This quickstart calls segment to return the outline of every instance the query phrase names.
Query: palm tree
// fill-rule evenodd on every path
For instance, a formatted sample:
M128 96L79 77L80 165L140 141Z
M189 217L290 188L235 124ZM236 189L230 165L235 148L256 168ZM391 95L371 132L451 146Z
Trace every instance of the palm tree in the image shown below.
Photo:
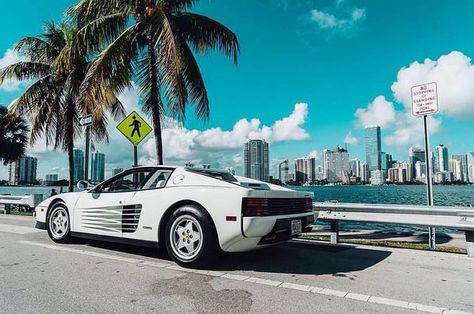
M79 45L87 48L87 52L101 51L91 65L82 88L85 104L102 98L100 83L110 84L121 90L130 86L133 79L137 78L140 94L144 101L143 110L151 114L153 124L158 165L163 163L163 156L161 130L161 123L166 113L181 122L185 120L186 106L189 102L195 105L195 112L198 118L205 119L209 118L209 101L203 78L193 52L204 54L210 50L216 50L233 59L236 65L239 52L239 45L236 35L223 25L212 19L189 11L198 0L82 0L67 12L81 25L77 35Z
M0 71L0 85L4 79L12 78L19 80L34 80L31 86L10 106L13 112L27 116L31 122L31 131L30 142L34 143L43 135L46 140L46 145L52 144L56 150L60 148L68 153L69 177L69 191L73 191L74 171L73 149L75 139L80 135L79 116L83 114L92 114L94 122L92 129L92 134L95 138L108 140L106 111L110 110L115 118L124 114L123 105L114 97L115 93L111 86L98 88L102 93L101 101L90 102L86 104L80 100L80 87L89 67L87 56L75 45L76 29L72 26L65 23L58 25L47 23L45 27L45 34L37 37L26 37L18 42L15 49L23 54L27 60L10 65Z
M25 153L26 147L28 144L28 134L29 130L26 122L23 117L11 115L8 114L8 109L2 105L0 105L0 147L3 147L0 151L0 161L3 161L4 165L17 160Z

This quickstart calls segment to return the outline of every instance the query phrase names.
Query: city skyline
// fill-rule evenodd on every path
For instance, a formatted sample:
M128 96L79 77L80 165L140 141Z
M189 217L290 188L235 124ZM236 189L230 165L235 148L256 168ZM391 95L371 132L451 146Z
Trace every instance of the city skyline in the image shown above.
M364 125L376 124L382 127L381 140L385 151L389 151L394 159L406 158L406 149L416 145L422 148L422 121L409 116L409 86L428 81L437 81L440 95L440 113L430 118L431 143L444 143L452 154L459 155L474 150L471 143L464 141L464 134L473 134L474 100L469 88L459 91L454 86L473 86L474 80L472 58L474 54L474 45L463 30L472 29L474 24L469 14L474 8L474 2L461 2L429 7L431 15L437 17L420 24L417 17L427 9L423 3L413 3L407 13L402 4L392 3L389 11L383 3L372 2L343 1L337 6L331 1L311 2L268 1L258 2L245 0L239 4L201 2L197 5L196 11L211 15L235 31L242 43L242 54L237 67L218 55L197 58L202 70L211 103L211 116L208 122L199 122L190 111L183 129L173 119L167 119L163 132L165 163L181 165L189 161L195 164L210 164L217 168L233 167L240 174L242 161L241 147L247 139L258 137L266 140L272 147L270 156L271 174L277 177L276 164L279 160L292 160L326 148L347 145L352 157L364 158ZM9 29L0 40L0 68L22 58L11 49L21 37L40 34L42 21L61 21L63 10L75 2L71 0L59 2L39 0L30 4L33 9L21 22L13 17L24 12L14 3L6 3L0 21L0 28ZM109 120L110 144L96 143L96 147L109 156L105 166L108 177L114 168L129 168L132 164L131 146L115 129L116 122ZM46 148L43 139L26 153L39 159L38 176L43 177L48 173L56 172L62 177L67 176L67 156L62 152ZM0 104L8 105L27 87L27 83L8 81L0 86ZM136 87L132 88L119 95L128 112L135 110L141 114L142 100L138 97ZM139 148L140 164L154 163L153 137L149 136ZM360 18L342 28L324 24L320 17L329 15L336 21L347 20L355 9L361 13ZM263 6L268 15L263 26L260 17L247 13L260 11ZM0 179L7 179L8 167L0 166ZM84 148L84 138L79 138L75 146ZM262 51L273 51L270 55L262 59ZM404 22L394 17L400 14L406 15ZM286 20L284 27L277 21ZM261 33L255 35L255 29L261 29ZM413 45L418 49L405 49Z

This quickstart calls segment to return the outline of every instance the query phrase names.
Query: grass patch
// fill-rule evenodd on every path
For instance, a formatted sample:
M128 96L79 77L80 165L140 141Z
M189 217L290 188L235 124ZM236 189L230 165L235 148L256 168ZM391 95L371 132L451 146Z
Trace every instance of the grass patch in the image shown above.
M451 246L437 245L435 250L431 249L428 244L419 242L394 241L392 240L368 239L353 239L341 237L339 239L340 243L377 246L397 248L402 248L419 250L434 251L462 254L467 254L466 249ZM305 233L307 234L302 234L299 238L308 240L323 241L329 242L330 239L330 235L320 235Z
M33 212L19 211L15 210L11 210L10 215L28 216L33 216ZM4 214L5 214L5 211L1 212Z

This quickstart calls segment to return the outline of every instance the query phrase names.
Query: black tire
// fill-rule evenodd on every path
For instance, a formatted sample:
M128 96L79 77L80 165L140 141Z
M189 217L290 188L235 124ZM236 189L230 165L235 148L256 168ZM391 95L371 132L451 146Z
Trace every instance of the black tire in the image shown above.
M219 258L221 251L216 233L213 225L210 219L200 207L192 205L186 205L179 208L173 212L166 223L165 238L166 248L169 256L178 264L184 267L193 268L203 267L211 264ZM192 246L193 253L189 256L184 256L187 250L185 247L178 249L178 243L185 243L187 238L188 247ZM178 235L177 230L180 226L187 225L185 221L191 221L194 225L190 228L184 228L183 232L190 231L186 234L182 234ZM201 243L195 240L198 231L201 234L200 239ZM188 241L193 241L193 234L195 243ZM176 244L172 243L173 239Z
M70 219L69 212L65 204L61 202L58 202L51 207L46 218L46 228L48 232L49 237L55 242L60 243L66 243L70 242L71 238ZM55 219L60 219L58 222L60 228L55 228L55 223L52 221ZM61 217L57 217L59 213L61 213Z

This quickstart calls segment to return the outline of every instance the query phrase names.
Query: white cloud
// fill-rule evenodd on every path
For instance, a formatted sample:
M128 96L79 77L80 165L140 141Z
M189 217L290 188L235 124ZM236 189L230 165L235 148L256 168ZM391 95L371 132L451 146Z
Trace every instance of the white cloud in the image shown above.
M394 123L396 118L396 112L392 102L387 101L384 96L377 96L372 102L367 105L367 108L358 108L355 113L355 115L358 119L359 126L365 127L367 125L378 125L383 128L388 127Z
M352 132L350 132L346 134L344 141L345 144L352 145L358 145L358 140L354 135L353 137Z
M417 85L429 82L437 82L439 99L440 113L450 117L461 118L470 118L474 117L474 65L469 57L458 51L453 51L448 54L440 56L437 60L425 59L423 63L415 62L411 63L408 67L404 67L399 70L397 77L397 81L392 84L391 88L397 101L404 104L409 109L411 106L411 87Z
M366 16L366 9L352 7L344 5L344 1L338 1L335 5L334 12L330 12L327 10L322 10L314 9L310 11L310 17L313 22L315 22L320 29L336 31L341 32L345 32L354 28L358 24L364 20Z
M0 69L4 68L10 65L24 60L25 59L16 52L16 51L10 48L11 49L7 49L2 58L0 58ZM6 79L0 86L0 90L2 90L8 92L16 91L21 87L22 83L22 82L17 80L11 79Z
M384 138L384 143L394 146L420 145L423 141L424 135L423 124L421 119L413 117L410 111L398 114L396 120L394 132ZM429 131L431 135L438 132L441 126L441 119L430 116L428 120L429 126Z
M316 150L312 150L307 156L307 158L315 158L316 160L320 158L321 157L321 153L320 152Z

